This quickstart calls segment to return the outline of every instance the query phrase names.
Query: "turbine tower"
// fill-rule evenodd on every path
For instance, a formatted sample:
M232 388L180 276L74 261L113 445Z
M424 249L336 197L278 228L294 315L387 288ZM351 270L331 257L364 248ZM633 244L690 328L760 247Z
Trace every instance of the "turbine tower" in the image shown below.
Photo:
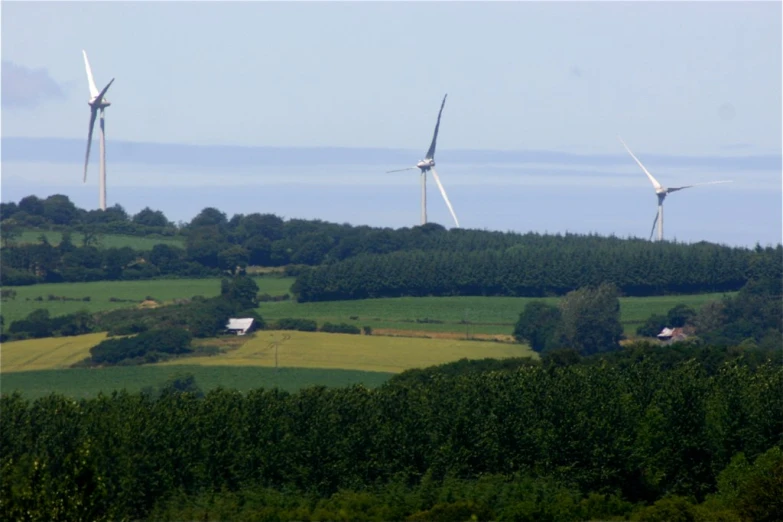
M432 141L424 159L418 162L416 166L389 171L387 173L407 171L408 170L420 169L421 173L421 225L427 224L427 214L426 209L427 201L426 186L427 172L431 170L436 183L453 218L458 229L460 225L444 188L435 169L435 161L434 157L440 122L447 95L446 93L443 99L438 116Z
M106 166L105 143L105 116L104 109L112 104L104 97L109 88L113 82L114 78L104 87L102 91L98 91L94 81L90 65L85 51L83 50L83 54L89 87L90 93L90 99L88 102L91 112L88 133L88 137L84 168L84 175L83 182L86 183L87 175L87 170L89 159L94 125L98 111L100 111L100 168L99 191L99 204L101 210L106 210Z
M656 193L658 201L658 206L656 215L653 222L650 237L651 240L657 224L658 234L657 241L663 241L663 202L668 194L677 191L696 186L723 183L728 183L733 181L713 181L678 187L664 187L656 180L633 153L619 135L618 138L627 151L641 168L652 183Z

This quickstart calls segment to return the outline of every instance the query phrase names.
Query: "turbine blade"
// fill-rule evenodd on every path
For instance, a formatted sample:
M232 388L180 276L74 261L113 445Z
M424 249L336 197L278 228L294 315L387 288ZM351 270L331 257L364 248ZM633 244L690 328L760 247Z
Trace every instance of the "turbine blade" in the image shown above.
M104 87L102 91L100 91L98 98L95 99L98 101L103 100L104 97L109 88L112 84L115 78L111 78L113 79Z
M436 182L450 212L454 220L458 229L460 226L457 217L449 200L445 190L443 186L435 169L433 168L431 169L434 178Z
M649 240L653 240L652 239L655 229L658 220L659 214L659 209L657 209L656 212L656 214L654 218L651 230L651 232Z
M640 161L632 152L619 135L618 138L623 145L627 151L636 162L641 168L650 180L656 190L657 191L662 189L662 185L653 177Z
M99 93L94 80L89 62L85 51L83 50L83 54L88 81L91 98L95 98Z
M434 159L435 152L437 139L441 117L442 112L445 105L447 94L443 98L442 104L440 108L434 133L431 145L424 159Z
M92 109L91 114L88 131L88 137L84 168L84 175L83 182L86 182L88 162L91 148L91 144L94 125L96 119L97 113L97 109Z
M393 170L389 171L386 171L386 173L402 172L403 171L413 170L417 168L417 167L413 166L415 167L410 167L406 168Z
M734 182L731 179L726 181L714 181L694 184L686 186L668 188L666 193L685 189L697 186L709 185L713 184L726 183Z

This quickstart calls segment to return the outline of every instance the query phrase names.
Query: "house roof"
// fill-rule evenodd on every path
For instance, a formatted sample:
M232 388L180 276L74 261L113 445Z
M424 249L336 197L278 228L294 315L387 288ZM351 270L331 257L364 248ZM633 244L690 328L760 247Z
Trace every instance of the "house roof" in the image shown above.
M659 337L670 337L674 334L674 330L670 328L666 327L662 329L662 331L656 336Z
M251 327L253 323L254 319L252 318L230 318L226 326L227 329L232 330L240 330L245 331Z

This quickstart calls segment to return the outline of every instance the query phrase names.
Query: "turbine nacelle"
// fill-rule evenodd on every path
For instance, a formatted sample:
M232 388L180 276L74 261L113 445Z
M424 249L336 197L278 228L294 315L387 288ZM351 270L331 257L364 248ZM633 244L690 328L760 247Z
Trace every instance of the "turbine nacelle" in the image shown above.
M435 162L433 158L429 158L431 159L426 159L419 161L415 166L424 171L428 170L435 166Z
M111 103L105 97L99 101L97 96L92 98L88 101L88 105L94 108L99 109L107 107L111 105Z

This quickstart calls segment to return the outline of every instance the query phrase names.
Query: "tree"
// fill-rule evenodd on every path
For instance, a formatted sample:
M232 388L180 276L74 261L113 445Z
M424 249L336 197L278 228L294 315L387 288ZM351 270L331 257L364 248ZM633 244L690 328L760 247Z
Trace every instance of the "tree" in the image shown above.
M131 218L134 224L145 226L152 227L166 227L171 224L162 211L153 211L148 207L146 207Z
M638 327L636 331L637 335L645 337L655 337L660 333L663 328L667 326L668 321L667 317L660 314L653 314L646 320L644 324Z
M709 301L702 306L694 320L698 335L703 336L704 334L719 330L726 323L726 317L725 313L726 305L724 301Z
M78 209L68 197L64 195L57 194L48 197L43 203L44 209L43 214L46 219L55 224L68 225L78 219Z
M619 349L619 343L623 330L620 321L620 307L617 288L612 283L604 283L596 288L586 287L570 292L564 297L560 304L561 318L561 326L559 332L564 346L576 349L580 354L585 355Z
M694 309L684 304L679 304L667 311L667 318L668 326L673 327L681 327L691 323L697 314Z
M189 227L192 228L196 228L208 226L213 226L224 227L227 223L227 219L226 214L212 207L209 207L204 209L196 216L191 220Z
M0 220L4 220L9 218L18 211L18 205L14 202L10 202L6 203L0 203Z
M2 244L4 248L9 247L22 233L22 227L12 218L2 222L0 229L0 234L2 237Z
M561 316L560 311L556 306L549 305L542 301L530 301L525 307L516 324L513 335L519 341L527 341L533 349L538 352L544 351L552 347L555 333L559 325Z
M33 195L31 195L21 199L18 205L18 210L25 212L31 215L39 216L43 216L44 212L44 202L39 198Z
M220 251L217 256L218 260L218 266L223 270L227 270L234 274L247 266L249 258L248 250L240 246L234 245Z
M241 275L235 277L230 281L224 279L221 283L221 295L232 301L239 303L242 308L255 308L258 304L257 296L259 289L256 283L251 277Z
M203 392L197 384L194 375L191 373L179 373L170 377L160 388L159 392L161 396L175 395L177 394L190 393L199 398L204 396Z

